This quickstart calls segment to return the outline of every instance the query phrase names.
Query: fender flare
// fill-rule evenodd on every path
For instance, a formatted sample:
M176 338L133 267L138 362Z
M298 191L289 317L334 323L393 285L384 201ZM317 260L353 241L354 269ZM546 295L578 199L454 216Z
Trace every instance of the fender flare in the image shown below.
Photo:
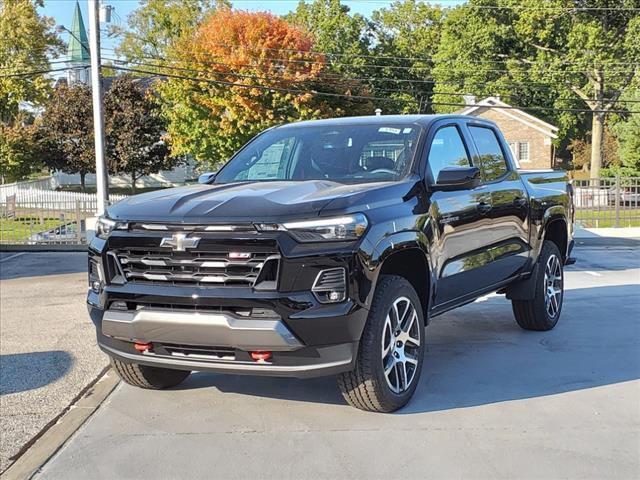
M532 300L535 295L535 287L537 282L540 269L538 260L541 252L544 238L548 230L550 224L557 221L562 221L567 223L566 210L563 205L554 205L546 210L543 216L540 229L537 235L537 241L535 249L535 261L531 273L526 278L516 282L506 288L506 298L513 300Z
M371 276L372 287L367 298L367 305L370 305L371 300L379 279L380 272L386 260L396 253L408 250L418 250L423 254L428 271L429 289L427 293L428 305L424 307L427 312L432 302L435 286L434 271L427 246L428 242L424 233L416 230L405 230L407 231L396 232L381 239L373 248L368 266Z

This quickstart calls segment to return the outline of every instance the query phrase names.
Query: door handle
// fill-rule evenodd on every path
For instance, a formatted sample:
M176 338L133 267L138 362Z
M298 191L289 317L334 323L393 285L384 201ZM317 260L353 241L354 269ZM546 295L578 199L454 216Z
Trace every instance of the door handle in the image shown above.
M526 198L518 197L513 200L513 205L520 208L525 207L527 204L527 200Z
M484 202L480 202L476 207L478 211L482 214L486 214L492 210L492 206L491 205Z

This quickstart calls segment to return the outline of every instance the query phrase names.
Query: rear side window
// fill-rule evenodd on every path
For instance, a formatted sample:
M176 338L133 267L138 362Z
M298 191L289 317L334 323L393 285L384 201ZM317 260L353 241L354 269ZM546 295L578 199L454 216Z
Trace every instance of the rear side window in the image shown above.
M437 131L432 141L428 158L428 163L431 169L434 181L436 181L439 173L442 169L449 167L467 167L471 166L469 157L458 129L454 126L449 126L441 128Z
M489 128L474 126L470 126L469 129L480 156L480 161L482 169L483 179L488 182L496 180L500 178L507 173L508 169L505 157L495 132Z

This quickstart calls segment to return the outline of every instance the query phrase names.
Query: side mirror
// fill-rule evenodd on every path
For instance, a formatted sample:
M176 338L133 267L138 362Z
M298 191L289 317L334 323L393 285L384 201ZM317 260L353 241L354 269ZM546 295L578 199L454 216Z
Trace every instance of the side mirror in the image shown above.
M477 167L448 167L443 169L439 172L435 187L435 189L447 191L472 189L476 187L480 184L480 169Z
M212 180L214 179L217 173L218 172L207 172L203 174L201 174L198 178L198 183L201 184L207 184Z

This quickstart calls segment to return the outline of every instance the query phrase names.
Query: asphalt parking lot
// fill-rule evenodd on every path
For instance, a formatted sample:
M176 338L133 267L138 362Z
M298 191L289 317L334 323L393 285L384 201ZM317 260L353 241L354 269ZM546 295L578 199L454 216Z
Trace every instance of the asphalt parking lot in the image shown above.
M387 415L366 413L345 406L332 377L304 381L195 373L181 386L171 391L145 391L121 384L83 426L39 472L38 478L224 478L606 478L640 478L640 254L637 247L593 248L581 244L576 251L579 263L567 269L567 290L562 318L555 331L543 333L524 332L514 322L509 303L495 295L433 320L427 331L428 352L420 385L412 402L398 413Z
M50 422L56 418L89 383L95 379L108 362L96 346L94 329L88 317L85 305L87 282L87 253L28 253L0 252L0 473L11 464L11 458L18 453L23 445L36 435Z

